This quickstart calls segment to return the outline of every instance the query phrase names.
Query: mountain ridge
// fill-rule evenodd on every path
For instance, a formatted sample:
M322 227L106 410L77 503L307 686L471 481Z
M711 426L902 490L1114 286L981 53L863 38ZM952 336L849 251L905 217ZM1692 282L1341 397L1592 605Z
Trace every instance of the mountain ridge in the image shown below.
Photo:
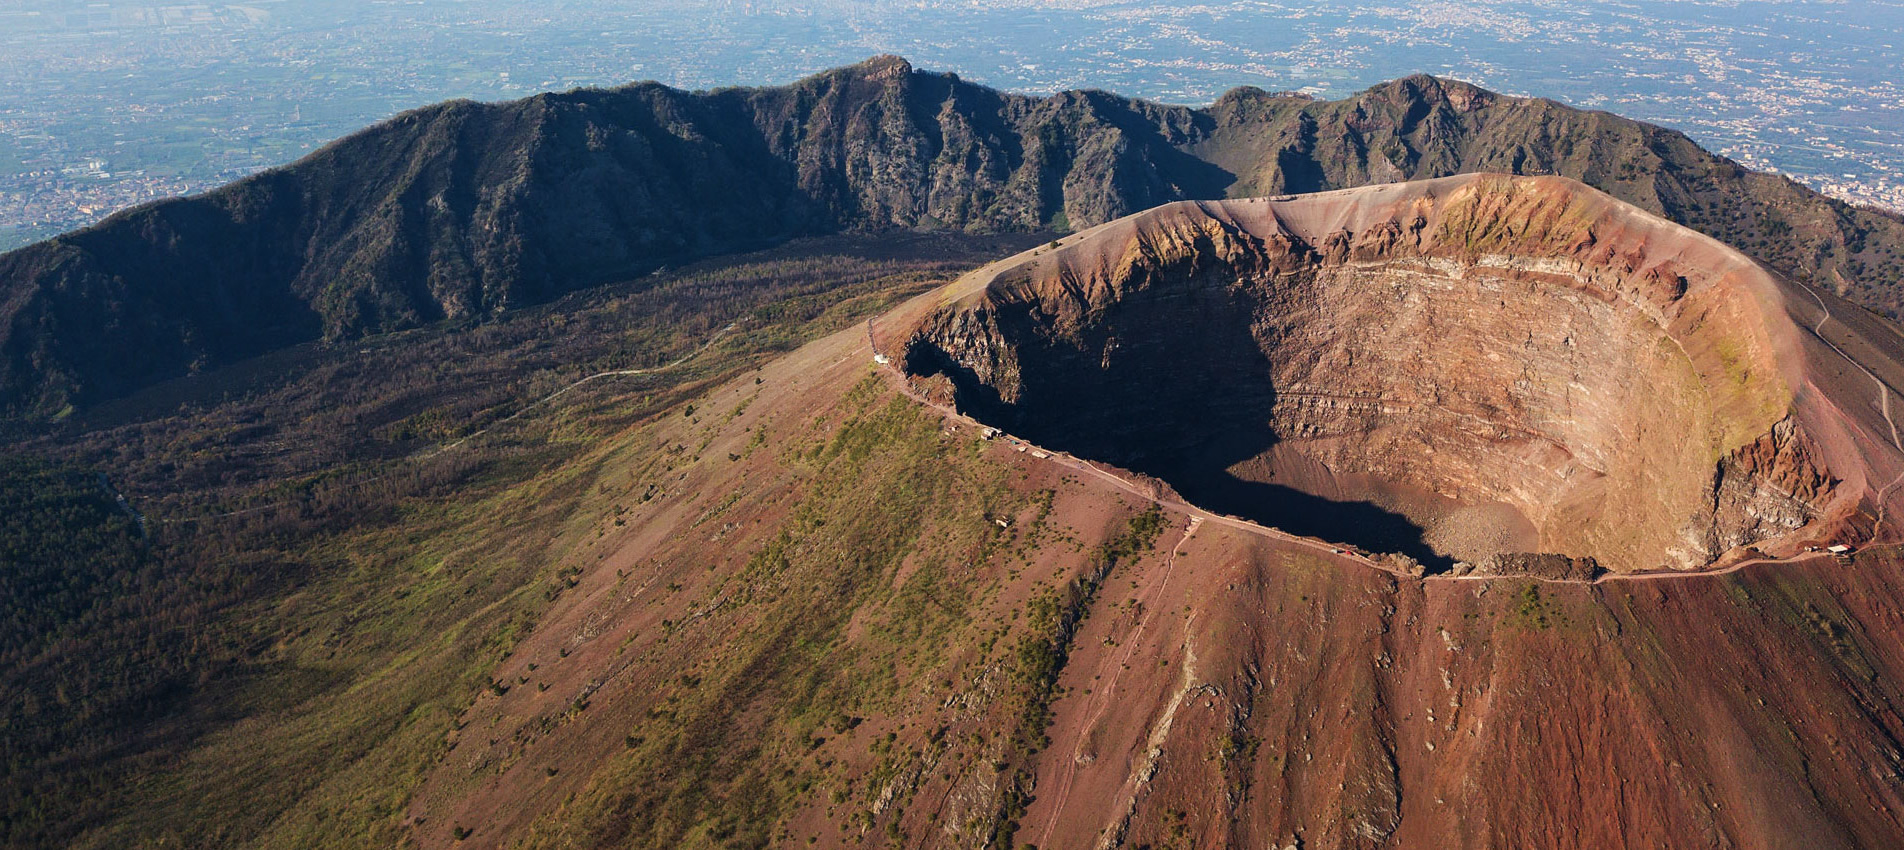
M1564 174L1726 240L1788 273L1886 311L1904 304L1904 220L1829 200L1782 179L1748 173L1668 129L1418 74L1334 102L1236 88L1205 108L1163 105L1090 90L1037 97L1001 92L883 56L780 86L685 92L650 82L486 104L459 100L411 111L330 144L300 161L201 195L133 208L86 229L0 255L0 412L45 417L296 342L345 339L451 319L478 318L696 258L836 231L902 228L1023 231L1085 227L1172 200L1303 192L1472 171Z

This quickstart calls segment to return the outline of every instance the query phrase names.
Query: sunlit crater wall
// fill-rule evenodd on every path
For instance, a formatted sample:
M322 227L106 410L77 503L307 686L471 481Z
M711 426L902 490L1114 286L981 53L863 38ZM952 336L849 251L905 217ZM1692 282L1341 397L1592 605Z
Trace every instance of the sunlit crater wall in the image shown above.
M1615 570L1699 567L1737 546L1792 532L1810 522L1829 483L1783 420L1787 402L1749 301L1717 291L1688 293L1686 276L1596 243L1585 219L1571 222L1564 203L1500 232L1485 217L1493 197L1473 194L1425 201L1371 223L1329 209L1287 209L1264 201L1177 206L1074 238L1076 243L1001 272L983 291L923 321L908 355L909 369L949 376L964 407L1042 443L1130 466L1185 485L1211 475L1284 486L1331 499L1376 501L1432 530L1456 506L1505 505L1512 513L1482 550L1437 547L1452 559L1525 550L1591 558ZM1500 251L1526 240L1546 250Z

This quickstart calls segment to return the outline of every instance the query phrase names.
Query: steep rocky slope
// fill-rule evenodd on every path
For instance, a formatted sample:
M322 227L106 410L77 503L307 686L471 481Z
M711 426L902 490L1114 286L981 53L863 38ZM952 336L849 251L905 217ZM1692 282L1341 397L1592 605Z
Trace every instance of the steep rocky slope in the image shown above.
M1904 834L1897 651L1904 648L1898 558L1874 548L1848 566L1822 555L1725 573L1565 583L1512 578L1402 580L1361 560L1153 507L1141 497L914 405L871 365L864 333L841 334L708 396L695 422L674 418L632 442L704 448L698 462L678 455L678 483L578 555L574 584L493 674L507 692L479 695L401 817L420 846L1314 847L1877 847ZM780 451L746 451L763 429Z
M944 375L962 409L1039 443L1127 466L1170 482L1194 502L1324 537L1444 563L1542 552L1588 560L1615 571L1695 568L1757 550L1785 555L1819 541L1900 537L1891 507L1904 462L1891 416L1891 387L1904 375L1895 334L1850 306L1783 280L1735 250L1567 179L1474 175L1286 198L1174 204L1109 224L970 274L884 330L916 375Z
M1544 101L1499 96L1458 82L1413 76L1331 103L1237 89L1205 109L1158 105L1088 90L1038 98L1002 93L882 57L776 88L684 92L652 84L544 95L500 105L454 102L415 111L342 140L299 162L195 198L165 201L115 216L99 226L0 256L0 412L52 416L170 378L316 338L340 339L457 317L480 317L686 260L814 233L877 228L1063 229L1087 227L1173 199L1304 192L1473 171L1565 174L1728 241L1786 272L1887 312L1903 306L1904 221L1827 200L1783 179L1744 172L1670 130Z

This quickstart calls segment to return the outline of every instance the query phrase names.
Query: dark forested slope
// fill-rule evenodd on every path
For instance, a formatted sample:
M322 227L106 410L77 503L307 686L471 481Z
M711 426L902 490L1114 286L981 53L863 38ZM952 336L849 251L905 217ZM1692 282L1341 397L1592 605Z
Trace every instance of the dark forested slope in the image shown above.
M1329 103L1238 88L1206 109L1166 106L1086 90L1040 98L1002 93L884 56L778 87L689 93L650 83L488 104L452 102L410 112L337 142L295 164L192 198L164 201L120 214L94 227L0 256L0 412L48 417L165 379L303 341L386 331L453 317L482 316L689 259L838 230L918 227L993 230L1084 227L1174 199L1309 191L1473 171L1565 174L1728 241L1799 279L1825 285L1890 314L1903 304L1904 220L1821 197L1785 179L1746 172L1670 130L1542 100L1500 96L1460 83L1417 75Z

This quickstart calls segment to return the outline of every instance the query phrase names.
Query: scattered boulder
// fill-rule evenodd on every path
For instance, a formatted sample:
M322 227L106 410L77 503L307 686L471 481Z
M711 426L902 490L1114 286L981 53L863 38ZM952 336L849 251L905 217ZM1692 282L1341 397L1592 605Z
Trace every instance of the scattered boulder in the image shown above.
M1576 558L1554 553L1503 553L1492 556L1456 575L1493 576L1524 576L1557 580L1578 581L1591 581L1605 571L1593 557ZM1457 567L1470 566L1458 563Z
M1417 559L1401 553L1387 553L1377 556L1376 561L1384 566L1418 578L1424 576L1427 568Z

